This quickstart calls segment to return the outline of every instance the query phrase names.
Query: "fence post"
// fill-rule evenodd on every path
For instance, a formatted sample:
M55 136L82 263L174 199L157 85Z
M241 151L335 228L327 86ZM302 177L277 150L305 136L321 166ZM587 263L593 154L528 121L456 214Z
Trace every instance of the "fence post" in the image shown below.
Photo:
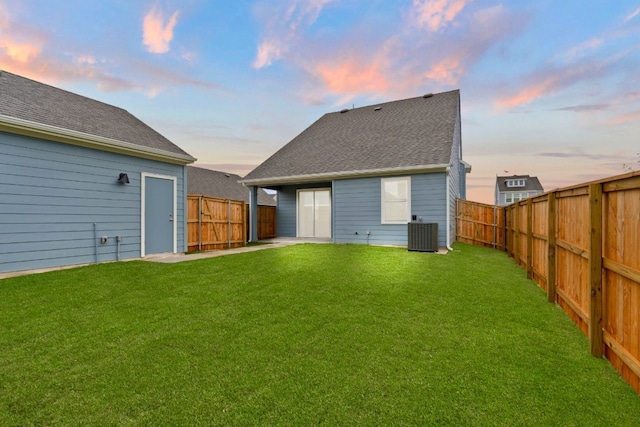
M493 248L496 249L497 247L497 207L495 204L493 207L493 240L492 245L493 243Z
M519 261L520 253L520 216L519 201L513 204L515 210L514 215L515 219L514 220L514 240L513 245L514 259L517 265L520 265Z
M556 220L556 192L550 192L548 196L548 248L547 271L547 300L551 303L555 303L557 298L556 293Z
M231 248L232 233L231 212L231 201L232 200L228 199L228 205L227 222L228 234L227 232L228 248Z
M533 277L532 253L533 251L533 202L532 198L528 198L527 201L527 249L526 264L527 278L532 279Z
M513 232L512 234L512 229L513 215L510 206L505 206L505 248L507 253L509 257L512 257L513 245L512 238Z
M243 204L242 213L242 232L243 246L246 246L247 242L247 212L248 206L245 202L245 204Z
M202 213L203 215L202 208L202 195L199 195L198 198L198 251L202 251Z
M590 298L589 311L589 337L591 353L594 357L602 357L603 351L602 312L602 197L603 193L601 184L589 184L589 212L590 216L589 269Z
M501 226L502 234L502 239L503 250L507 252L508 252L507 243L507 211L506 207L500 207L500 209L502 220L502 228Z

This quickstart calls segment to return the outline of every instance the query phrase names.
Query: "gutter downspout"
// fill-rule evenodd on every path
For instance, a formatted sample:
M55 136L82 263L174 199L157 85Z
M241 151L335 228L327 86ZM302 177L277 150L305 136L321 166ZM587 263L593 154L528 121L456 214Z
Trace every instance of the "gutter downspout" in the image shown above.
M450 245L450 188L450 184L449 180L450 172L450 167L447 167L445 175L446 183L446 243L446 247L448 251L453 251Z

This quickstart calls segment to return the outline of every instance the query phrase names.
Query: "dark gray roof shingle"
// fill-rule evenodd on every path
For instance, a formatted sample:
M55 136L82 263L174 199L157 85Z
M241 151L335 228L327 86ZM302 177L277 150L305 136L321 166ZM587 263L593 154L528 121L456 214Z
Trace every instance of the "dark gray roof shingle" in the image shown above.
M237 181L241 179L239 175L202 168L192 166L188 166L187 173L187 182L188 193L235 200L242 200L249 203L249 189ZM264 190L258 189L258 205L276 206L276 202L272 195L268 194Z
M189 156L186 152L128 112L123 109L4 71L0 71L0 115L47 125L100 137L107 138L140 146L184 156Z
M325 114L318 120L246 176L244 180L250 180L356 171L449 164L456 125L459 115L459 90L455 90L426 97L418 97Z
M502 192L534 191L538 191L543 192L543 188L540 182L536 176L532 177L528 175L515 175L511 176L496 176L499 191ZM517 180L520 179L525 179L525 186L521 187L507 187L507 180Z

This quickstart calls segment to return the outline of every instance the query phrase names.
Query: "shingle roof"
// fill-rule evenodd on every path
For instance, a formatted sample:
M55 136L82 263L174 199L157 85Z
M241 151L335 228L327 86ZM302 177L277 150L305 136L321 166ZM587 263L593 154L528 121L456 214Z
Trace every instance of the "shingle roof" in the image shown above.
M514 175L512 176L497 176L496 180L499 192L507 192L530 191L538 191L543 192L544 190L540 182L537 177L532 177L528 175ZM507 187L507 180L516 180L519 179L525 179L525 187Z
M126 143L183 157L187 162L195 160L180 148L131 114L123 109L4 71L0 71L0 115L71 131Z
M244 180L254 182L276 178L334 174L352 171L360 171L396 168L413 168L421 166L446 165L450 163L451 154L457 120L459 120L459 90L396 101L325 114L318 120L246 176Z
M249 189L237 181L242 178L238 175L202 168L192 166L188 166L187 173L187 186L189 194L199 194L212 197L216 197L235 200L242 200L249 203ZM272 195L268 194L264 190L258 189L258 205L276 206L276 202Z

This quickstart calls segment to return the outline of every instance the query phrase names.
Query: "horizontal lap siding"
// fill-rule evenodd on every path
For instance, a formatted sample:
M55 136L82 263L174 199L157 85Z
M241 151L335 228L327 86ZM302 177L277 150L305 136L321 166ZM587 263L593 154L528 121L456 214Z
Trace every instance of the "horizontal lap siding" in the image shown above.
M167 164L160 162L0 132L0 272L24 270L96 262L93 223L99 236L108 236L108 242L97 246L98 261L116 260L116 235L122 236L120 254L122 259L140 257L141 172L146 172L177 177L178 252L184 251L184 187L183 166ZM128 173L130 184L123 185L116 182L120 172Z
M407 224L381 224L381 177L366 178L335 181L332 200L334 216L334 239L336 243L364 243L386 245L407 245ZM438 243L444 246L446 238L446 212L445 173L435 174L415 175L411 176L411 214L423 217L423 222L438 222ZM367 236L367 230L372 234Z

